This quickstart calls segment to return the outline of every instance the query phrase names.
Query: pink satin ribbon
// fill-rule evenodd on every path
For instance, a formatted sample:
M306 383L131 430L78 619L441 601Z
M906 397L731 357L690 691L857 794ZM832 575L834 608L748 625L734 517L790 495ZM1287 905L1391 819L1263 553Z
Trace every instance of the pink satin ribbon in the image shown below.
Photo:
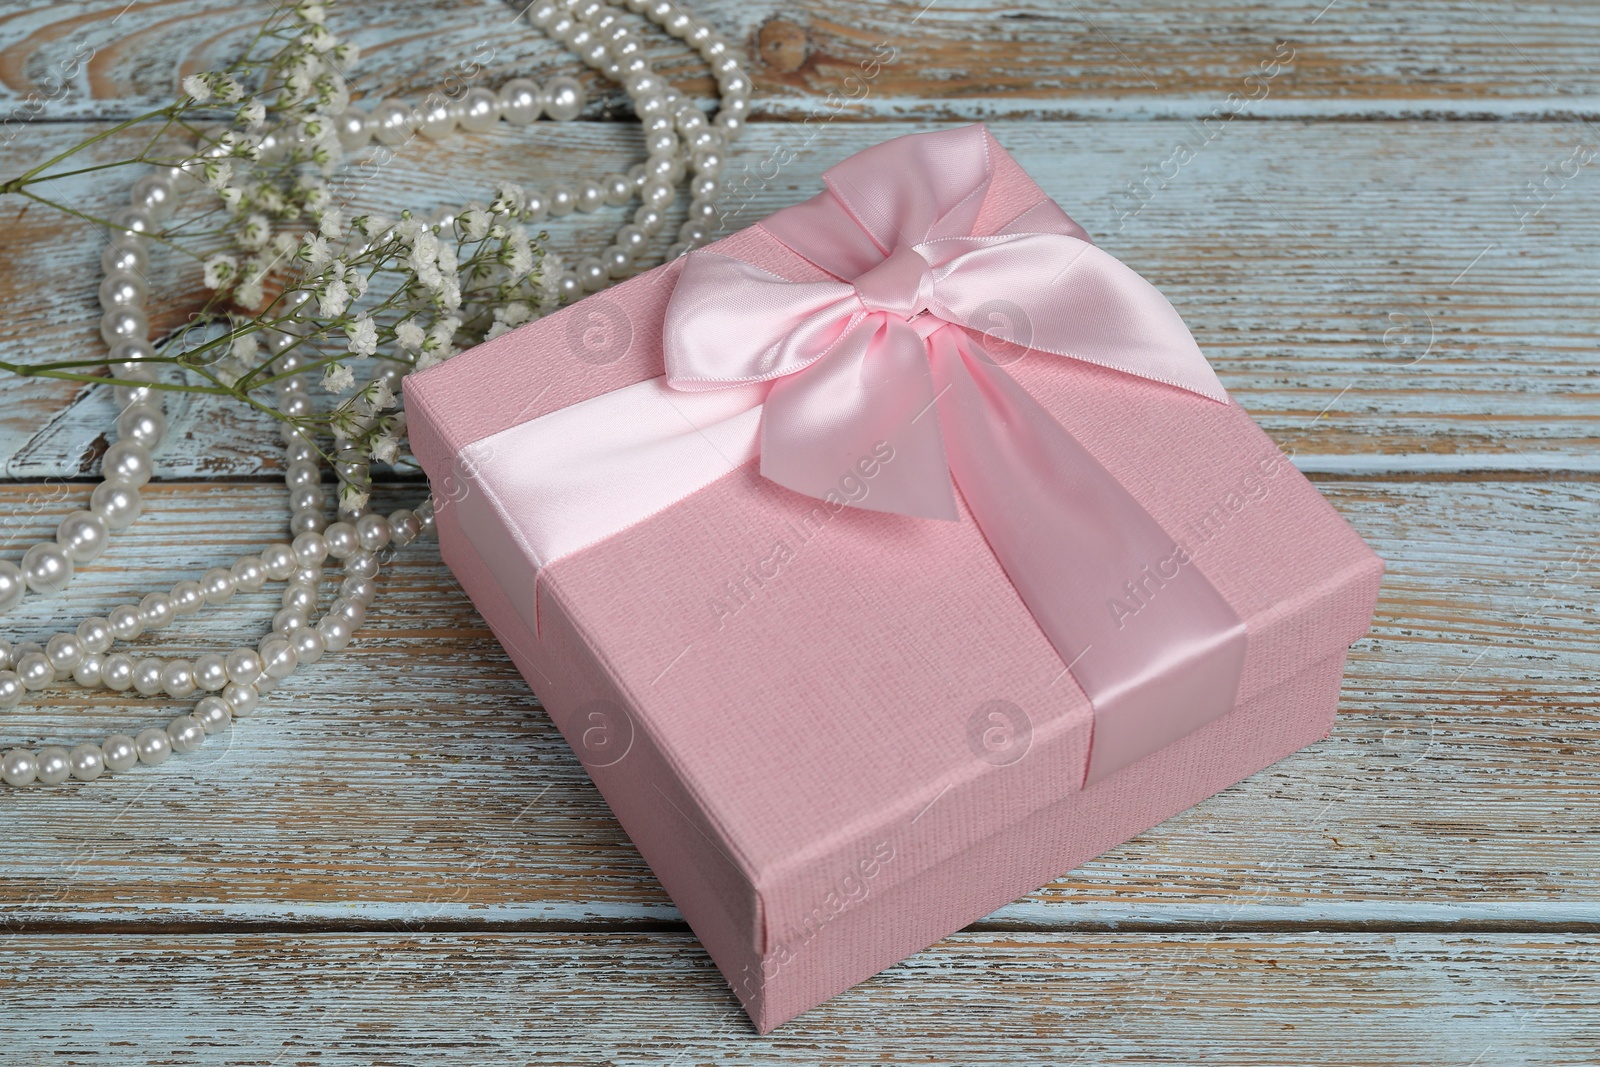
M827 191L760 224L776 238L837 280L796 283L709 249L689 254L665 315L664 342L668 385L682 391L723 390L770 381L758 429L761 474L796 492L825 499L866 463L874 473L852 506L954 521L957 487L1022 600L1094 706L1095 726L1086 784L1096 781L1227 713L1236 697L1246 643L1244 623L1174 541L1100 463L1003 369L1024 350L1083 360L1226 404L1228 397L1176 311L1152 285L1089 241L1087 234L1047 200L996 234L973 233L992 177L989 133L981 125L893 140L863 151L825 173Z

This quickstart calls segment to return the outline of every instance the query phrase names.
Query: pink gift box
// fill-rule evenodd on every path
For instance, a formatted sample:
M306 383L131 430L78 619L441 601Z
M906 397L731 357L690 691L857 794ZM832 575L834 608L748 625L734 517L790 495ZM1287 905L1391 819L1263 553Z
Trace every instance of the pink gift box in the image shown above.
M412 444L434 487L442 554L763 1033L1171 816L1329 733L1347 649L1370 625L1383 564L1240 408L1074 359L1029 351L1005 368L1166 530L1244 622L1249 636L1233 710L1105 777L1087 783L1095 709L1008 579L963 500L955 522L826 505L773 483L751 461L595 542L548 560L528 505L550 508L548 482L529 488L542 456L517 449L528 423L663 375L662 322L685 261L675 260L408 379L405 396ZM985 132L993 174L970 232L995 235L1016 218L1054 205ZM757 225L709 247L796 282L825 276Z

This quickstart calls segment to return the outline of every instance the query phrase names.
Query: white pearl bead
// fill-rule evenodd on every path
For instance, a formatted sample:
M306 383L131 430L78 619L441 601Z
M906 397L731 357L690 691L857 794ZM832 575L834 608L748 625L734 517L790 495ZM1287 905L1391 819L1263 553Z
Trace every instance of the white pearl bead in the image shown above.
M585 94L582 85L571 77L556 77L546 83L545 90L548 95L548 101L545 106L546 113L555 121L569 121L578 117L585 105Z
M182 715L172 719L165 730L173 752L183 754L192 752L200 748L206 738L206 731L203 725L192 715Z
M270 678L283 679L293 672L297 664L294 650L287 638L279 634L273 634L263 639L259 647L264 673Z
M361 549L371 552L380 551L389 544L391 535L388 523L382 515L368 514L358 520L355 527Z
M526 9L526 16L529 22L537 28L544 29L557 18L561 11L558 5L547 0L539 0Z
M604 264L596 257L585 257L577 263L575 270L585 290L589 292L595 292L604 287L608 280L608 273Z
M561 217L571 213L576 208L577 195L570 187L563 185L557 185L552 188L549 195L549 214L555 217Z
M354 629L358 629L364 621L366 614L366 607L358 602L339 597L330 607L326 617L336 617L345 619Z
M316 663L322 658L325 648L323 640L317 630L307 625L302 625L289 633L289 640L295 654L297 663Z
M675 192L672 186L659 178L653 178L647 182L641 191L641 196L645 203L654 207L663 208L674 200Z
M38 770L37 760L31 752L20 749L12 749L0 758L0 780L14 787L22 787L32 784L35 780Z
M80 744L72 749L68 756L69 772L74 779L81 781L94 781L102 775L106 765L103 751L100 746L89 744Z
M302 487L320 485L320 470L313 462L292 462L285 472L285 482L289 489L297 489Z
M391 99L384 101L375 108L371 116L374 136L385 145L393 146L401 144L408 140L412 134L413 115L411 109L402 101Z
M671 154L676 152L680 146L677 135L669 130L661 130L646 135L645 143L647 155Z
M24 599L27 587L26 579L20 567L6 560L0 560L0 612L14 607Z
M648 235L643 228L637 225L625 225L618 230L616 237L616 246L622 250L630 259L642 254L648 246Z
M391 539L395 544L403 546L408 545L415 541L420 533L420 525L414 513L408 509L397 509L388 516Z
M336 134L342 147L347 151L360 150L372 141L375 125L368 115L356 108L351 107L342 112L335 121Z
M194 614L205 606L205 589L200 588L200 582L185 579L174 586L171 595L173 602L173 611L179 614Z
M315 588L302 583L295 583L290 585L285 589L280 602L284 608L301 611L310 611L315 605L317 597Z
M109 344L114 344L120 341L147 336L149 331L148 319L142 310L134 307L120 306L105 311L101 319L100 331L103 339Z
M358 549L360 545L355 525L344 522L336 522L327 526L322 535L327 546L328 555L332 558L342 560Z
M209 569L202 575L199 584L205 602L209 604L220 604L231 598L235 589L235 581L229 569L219 567Z
M307 565L320 564L328 555L327 545L321 534L314 532L300 533L294 540L292 547L293 553L300 564Z
M294 552L287 544L272 544L262 552L261 559L266 575L273 580L284 580L299 565Z
M137 607L130 605L121 605L108 612L108 622L115 640L130 641L138 637L144 631L144 624Z
M469 132L484 133L493 129L499 118L499 101L494 92L484 88L473 88L464 95L461 102L460 126Z
M293 607L286 607L279 610L274 616L271 627L274 632L285 635L308 624L309 618L306 611Z
M132 686L135 672L135 664L130 656L119 653L107 655L101 667L101 684L114 691L124 691Z
M165 593L154 592L144 596L138 606L139 618L145 631L160 629L171 623L178 613L171 597Z
M102 254L101 261L102 269L107 273L125 273L143 277L147 271L149 264L148 257L142 249L131 247L120 247L109 244Z
M601 178L600 183L604 191L605 201L608 205L616 207L626 206L632 198L636 187L624 174L616 173L608 173Z
M108 620L104 617L92 616L81 621L76 628L76 633L88 653L105 653L113 644L113 634Z
M31 691L41 690L55 681L56 673L49 660L42 652L29 652L19 658L14 671L25 688Z
M117 422L118 439L132 441L149 449L157 448L167 431L167 420L155 402L129 406L120 415Z
M105 658L102 653L87 652L72 671L73 680L81 686L88 688L101 685Z
M127 771L137 764L139 757L137 744L134 738L126 734L118 733L107 737L101 747L105 767L114 772Z
M27 690L16 673L11 670L0 670L0 709L16 707Z
M234 715L240 717L249 715L257 708L259 698L257 689L254 685L232 682L223 689L221 696L229 705Z
M575 300L582 296L584 292L583 284L578 275L570 271L564 271L557 280L557 289L561 299L565 303Z
M247 648L236 648L225 656L225 667L227 676L232 682L243 685L249 685L255 682L262 672L262 662L259 656L254 650Z
M29 548L23 557L21 570L29 589L36 593L60 593L66 589L74 574L74 563L69 554L58 543L41 542Z
M13 645L7 640L0 638L0 670L9 669L12 665L17 655Z
M43 785L56 785L66 781L71 775L71 766L67 749L55 746L40 749L37 755L37 780Z
M344 569L347 574L355 575L365 578L371 578L376 576L379 570L379 563L374 553L364 549L353 554L344 561Z
M102 459L102 476L108 481L114 481L136 488L143 487L149 480L153 471L152 460L148 449L134 441L120 440L108 448Z
M121 271L110 271L101 281L98 292L99 303L105 311L119 308L142 309L148 297L148 286L143 277L137 274Z
M456 117L449 100L439 95L431 95L416 110L414 119L417 130L430 139L435 140L442 140L454 132L456 124Z
M163 692L163 664L157 657L147 657L138 661L133 667L133 688L142 695L151 696Z
M63 633L52 635L46 643L45 654L55 672L59 675L68 674L76 667L86 653L84 646L75 633Z
M354 632L354 628L347 619L339 616L324 616L317 624L316 629L323 641L325 650L333 652L341 651L349 644Z
M376 594L376 585L371 579L353 575L345 578L340 585L339 596L347 600L361 603L369 607Z
M73 560L75 564L92 562L102 554L109 540L109 530L104 520L90 510L81 510L69 514L57 527L56 542Z
M139 762L152 766L161 764L171 755L172 749L171 741L165 729L149 728L140 732L134 739L134 745Z
M605 205L606 197L605 188L595 181L591 180L582 181L576 191L575 205L578 210L585 213L591 213L598 210Z
M223 656L215 653L206 653L197 657L192 666L193 680L198 688L207 692L218 692L227 684L228 678Z
M661 208L643 204L634 214L634 223L648 235L658 234L665 224L666 216Z
M179 658L168 661L161 670L162 689L172 698L182 698L193 694L197 688L192 665L188 660Z
M215 696L209 696L199 699L191 716L203 727L206 734L214 734L227 727L232 718L232 709L225 699Z
M137 489L129 485L116 482L102 482L91 494L90 509L104 521L109 529L115 531L125 529L138 517L141 509L141 498Z
M545 99L539 86L531 80L519 78L507 82L501 89L498 96L499 115L512 125L525 126L537 120L543 112Z
M259 590L266 580L266 574L260 558L253 556L240 557L229 570L237 591L253 592Z

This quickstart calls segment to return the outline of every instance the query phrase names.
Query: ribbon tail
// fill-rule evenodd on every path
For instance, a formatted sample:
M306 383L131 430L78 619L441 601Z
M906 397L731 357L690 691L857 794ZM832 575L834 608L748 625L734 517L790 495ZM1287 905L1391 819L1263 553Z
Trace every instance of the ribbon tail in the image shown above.
M1184 551L1088 451L1004 371L975 352L964 333L947 327L928 338L948 459L955 481L994 553L1031 614L1094 706L1093 737L1084 785L1092 784L1189 734L1230 711L1236 700L1246 645L1245 625Z

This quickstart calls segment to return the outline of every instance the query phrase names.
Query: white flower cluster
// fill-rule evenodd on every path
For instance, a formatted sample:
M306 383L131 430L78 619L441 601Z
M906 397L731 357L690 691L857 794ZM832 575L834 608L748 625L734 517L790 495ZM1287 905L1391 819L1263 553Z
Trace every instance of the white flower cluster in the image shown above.
M325 4L303 3L281 10L278 37L286 43L272 58L184 78L183 90L195 106L235 108L232 125L203 135L199 153L179 165L214 191L227 211L233 248L205 259L204 280L216 297L248 313L231 315L231 338L210 370L218 380L243 393L283 379L286 353L295 372L317 371L324 391L340 398L327 414L296 413L291 420L306 436L331 432L341 452L393 463L404 452L404 417L396 391L402 373L434 366L473 344L515 328L560 305L559 265L546 259L529 228L528 193L515 184L501 184L488 204L471 203L442 227L408 211L395 220L353 212L339 202L326 179L344 159L334 118L350 104L343 70L358 57L355 48L327 31Z

